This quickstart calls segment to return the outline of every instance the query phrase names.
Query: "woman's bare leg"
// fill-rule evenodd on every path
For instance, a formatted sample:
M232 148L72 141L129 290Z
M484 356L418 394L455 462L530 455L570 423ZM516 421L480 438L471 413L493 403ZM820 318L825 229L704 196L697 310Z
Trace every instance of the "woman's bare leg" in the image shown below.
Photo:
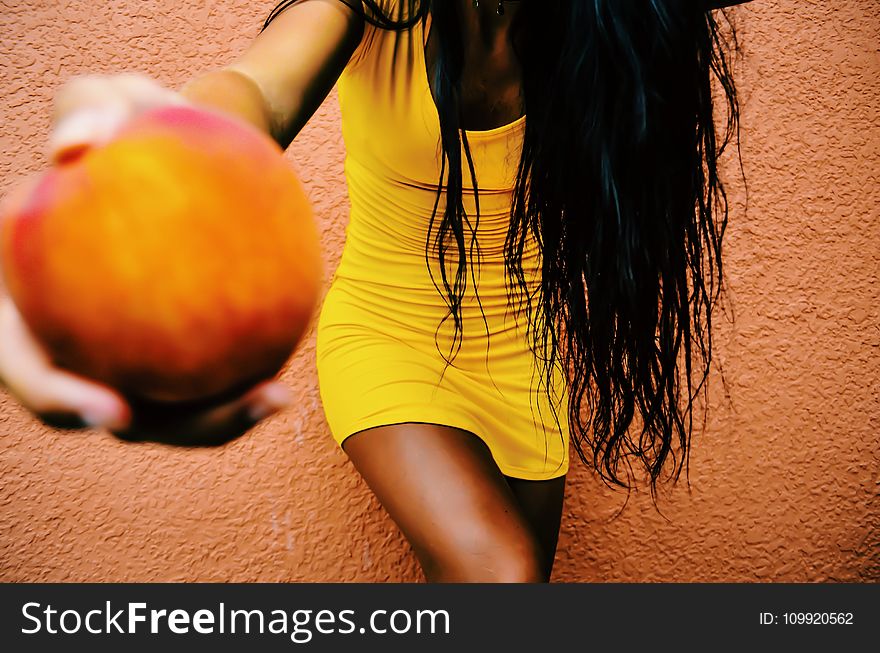
M406 423L370 428L352 435L344 441L343 448L376 496L411 544L429 582L547 582L545 555L517 501L515 494L495 463L486 444L474 434L452 427L420 423Z
M550 579L557 546L564 498L565 475L547 480L528 480L506 476L506 478L517 499L523 513L537 539L542 551L542 562L545 575Z

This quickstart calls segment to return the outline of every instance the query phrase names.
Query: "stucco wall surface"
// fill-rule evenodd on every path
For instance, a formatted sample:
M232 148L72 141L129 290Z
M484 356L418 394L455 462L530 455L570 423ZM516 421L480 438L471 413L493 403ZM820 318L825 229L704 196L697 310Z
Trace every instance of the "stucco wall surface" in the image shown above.
M757 0L738 12L745 58L737 74L743 103L743 160L749 185L748 211L733 162L728 162L732 207L725 256L733 320L719 320L715 339L717 362L723 366L728 389L713 379L708 429L696 435L690 466L690 493L683 483L661 496L662 516L653 511L647 492L634 492L620 517L625 495L608 490L574 458L570 475L554 580L564 581L880 581L880 406L878 402L878 225L880 145L880 2L874 0L811 1ZM416 581L422 576L405 540L331 438L321 408L315 371L314 326L283 375L298 397L296 405L225 448L193 451L124 443L103 432L61 432L43 426L0 392L0 581ZM0 0L0 192L7 193L22 176L46 166L44 151L52 93L63 80L78 73L140 70L175 88L195 73L230 62L254 37L273 3L238 0L186 3L163 0L37 0L26 3ZM316 205L329 276L338 261L348 217L337 101L332 94L287 154Z

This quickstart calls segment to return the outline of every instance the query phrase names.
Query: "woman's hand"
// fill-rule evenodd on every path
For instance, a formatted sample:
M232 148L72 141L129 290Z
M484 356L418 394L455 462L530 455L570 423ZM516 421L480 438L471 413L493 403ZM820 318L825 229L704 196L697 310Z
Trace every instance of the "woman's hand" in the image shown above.
M0 382L26 407L48 424L62 428L103 427L126 439L159 441L183 445L217 445L240 436L260 420L289 404L289 393L283 385L274 381L262 382L239 397L229 398L223 404L177 406L131 405L114 389L56 367L29 330L10 298L4 296L0 301ZM169 104L192 104L181 95L140 74L126 73L117 75L89 75L72 78L56 93L48 155L51 161L57 163L90 147L108 142L124 123L145 110Z
M169 104L192 104L182 95L161 85L153 79L139 73L124 73L113 75L85 75L74 77L61 86L55 96L52 116L53 124L48 141L48 155L51 162L56 163L76 154L83 149L108 142L123 124L144 111Z
M47 355L33 336L10 299L3 297L0 301L0 380L19 401L49 425L63 428L104 427L126 440L148 440L186 446L219 445L242 435L260 420L289 405L289 392L286 387L275 381L263 382L242 395L220 404L196 407L144 405L133 407L117 392L111 388L53 366Z

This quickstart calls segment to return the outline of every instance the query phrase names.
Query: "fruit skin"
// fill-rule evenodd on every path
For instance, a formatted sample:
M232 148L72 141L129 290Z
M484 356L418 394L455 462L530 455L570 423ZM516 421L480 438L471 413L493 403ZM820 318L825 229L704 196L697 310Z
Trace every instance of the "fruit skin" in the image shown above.
M32 188L10 199L0 218L0 259L7 289L24 319L56 365L110 385L129 397L164 402L196 401L228 393L274 376L283 366L307 328L317 302L323 272L318 235L308 200L276 143L253 127L213 110L184 106L169 106L145 112L126 124L110 143L85 150L41 174Z

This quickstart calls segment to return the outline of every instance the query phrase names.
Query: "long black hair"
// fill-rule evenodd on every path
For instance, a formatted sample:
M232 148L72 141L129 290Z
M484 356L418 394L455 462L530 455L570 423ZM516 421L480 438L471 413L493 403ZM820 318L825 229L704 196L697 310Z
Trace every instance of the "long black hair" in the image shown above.
M693 404L702 388L705 392L712 356L712 316L723 290L722 241L728 218L728 201L718 170L719 158L733 139L739 140L739 104L730 66L739 46L729 10L712 10L734 0L609 0L525 1L510 28L522 72L526 123L504 254L509 296L527 311L533 350L541 362L545 387L551 390L554 365L561 365L568 377L570 435L579 457L609 483L630 488L633 458L648 473L652 495L670 455L674 480L687 465L693 426ZM342 0L374 26L403 33L430 14L438 52L431 73L440 122L443 166L437 194L447 196L433 244L440 258L443 286L458 338L461 333L461 302L467 277L464 226L469 223L462 201L462 164L473 168L465 132L461 131L459 103L463 58L457 2L449 0L397 0L392 11L387 0ZM534 305L521 268L526 235L536 238L542 261L541 287ZM454 279L446 273L447 238L454 237L457 253ZM283 10L300 0L287 0L275 7L262 28Z

